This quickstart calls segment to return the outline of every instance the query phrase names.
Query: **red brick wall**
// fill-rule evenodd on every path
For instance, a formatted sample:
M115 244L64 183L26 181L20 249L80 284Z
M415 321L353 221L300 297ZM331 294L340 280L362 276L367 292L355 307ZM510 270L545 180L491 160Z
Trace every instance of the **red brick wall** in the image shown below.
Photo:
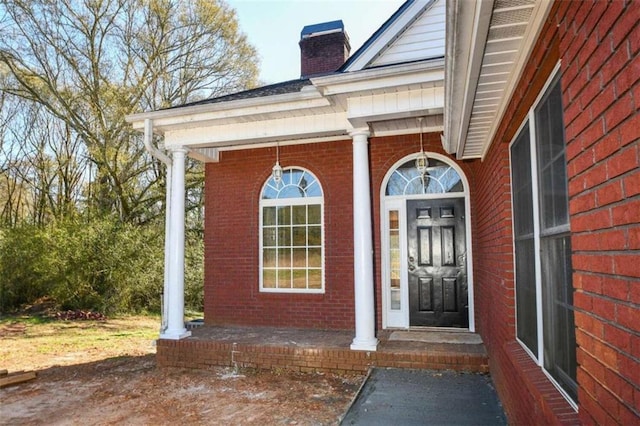
M275 148L227 152L221 153L221 162L207 164L205 188L205 319L208 324L228 324L290 326L308 328L351 329L354 325L353 272L352 215L352 140L319 144L280 147L280 162L283 167L296 166L308 169L320 180L324 193L325 259L325 294L259 293L259 202L262 186L270 175L276 156Z
M487 156L482 163L474 163L474 255L476 304L479 329L490 353L492 375L510 420L515 424L546 423L637 423L640 404L640 338L640 195L639 150L640 64L638 53L640 42L640 3L617 0L610 3L585 1L557 2L551 12L506 113ZM515 340L512 241L508 145L559 58L560 59L567 147L572 237L578 356L579 410L576 414Z
M208 324L227 324L289 326L308 328L354 329L353 267L352 170L352 143L350 139L344 141L294 146L280 147L280 161L283 166L299 166L307 169L316 175L323 187L325 204L325 294L259 293L259 221L258 210L260 193L263 184L270 175L275 159L275 148L228 152L223 152L219 163L207 164L205 188L205 319ZM385 175L391 166L403 157L419 150L418 135L370 138L370 154L375 262L376 308L377 328L382 326L381 303L380 210L380 188ZM425 134L424 139L425 150L443 153L439 134Z
M562 80L566 130L573 257L579 371L578 372L580 411L581 420L586 423L606 423L637 424L640 420L640 116L640 1L576 2L561 6L567 11L557 18L562 60Z

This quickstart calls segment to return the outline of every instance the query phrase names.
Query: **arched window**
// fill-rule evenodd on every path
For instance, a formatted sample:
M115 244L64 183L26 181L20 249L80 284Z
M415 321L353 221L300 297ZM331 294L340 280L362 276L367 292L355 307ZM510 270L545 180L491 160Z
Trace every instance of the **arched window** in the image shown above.
M277 183L272 177L266 182L261 193L260 208L260 227L261 231L260 246L260 290L266 292L303 292L320 293L324 292L323 208L323 193L320 184L314 175L307 171L297 168L284 169L281 181Z
M426 171L423 176L415 167L415 160L410 160L399 166L392 174L389 178L385 194L386 196L401 195L436 194L464 192L463 182L455 169L449 165L439 160L429 157Z

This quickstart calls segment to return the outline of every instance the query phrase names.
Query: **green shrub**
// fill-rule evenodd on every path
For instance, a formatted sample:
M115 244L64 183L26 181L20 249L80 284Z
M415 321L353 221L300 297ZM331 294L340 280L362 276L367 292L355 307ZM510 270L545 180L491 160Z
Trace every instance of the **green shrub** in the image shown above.
M88 221L70 220L50 225L44 228L28 225L2 230L0 234L0 312L12 310L48 295L63 309L88 309L108 313L159 312L164 272L164 224L153 224L138 226L126 224L107 218ZM195 234L188 233L185 257L185 304L188 309L202 310L203 254L202 238Z

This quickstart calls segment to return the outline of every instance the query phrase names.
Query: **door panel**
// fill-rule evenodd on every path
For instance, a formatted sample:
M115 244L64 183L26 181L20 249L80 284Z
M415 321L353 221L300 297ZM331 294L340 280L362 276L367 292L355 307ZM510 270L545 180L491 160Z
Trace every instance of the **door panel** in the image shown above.
M408 269L410 322L410 326L429 326L468 327L468 311L466 269L466 256L464 199L446 199L442 200L407 200Z
M433 302L433 279L429 277L420 277L419 280L419 306L420 310L425 311L434 311Z

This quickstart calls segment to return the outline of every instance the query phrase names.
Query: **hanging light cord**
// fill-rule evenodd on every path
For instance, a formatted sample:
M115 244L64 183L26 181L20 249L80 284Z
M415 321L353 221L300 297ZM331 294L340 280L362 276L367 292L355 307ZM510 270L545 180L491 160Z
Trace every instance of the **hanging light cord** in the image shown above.
M276 145L276 162L272 169L272 176L274 181L278 186L281 181L283 173L283 170L279 162L279 142L277 142Z

